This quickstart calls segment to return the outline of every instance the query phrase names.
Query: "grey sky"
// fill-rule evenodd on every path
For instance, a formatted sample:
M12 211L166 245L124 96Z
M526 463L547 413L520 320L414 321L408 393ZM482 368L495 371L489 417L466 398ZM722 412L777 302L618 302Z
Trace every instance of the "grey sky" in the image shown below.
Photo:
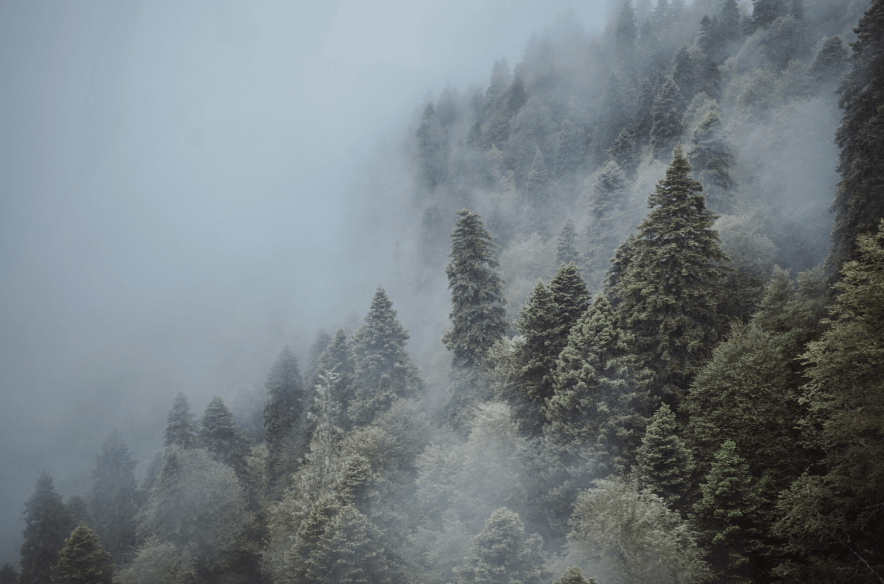
M383 283L393 242L371 208L377 197L366 194L365 171L377 164L376 151L396 140L427 92L486 83L495 59L518 62L531 34L552 25L569 2L435 2L410 0L319 2L249 1L50 2L18 0L0 4L0 298L0 561L16 561L21 534L20 511L42 469L54 474L59 491L67 495L87 487L91 460L110 428L119 425L130 442L155 435L176 390L187 392L198 414L212 395L261 377L281 346L366 309L376 284ZM587 29L602 28L607 0L595 0L573 7L578 21ZM395 199L384 212L397 212Z

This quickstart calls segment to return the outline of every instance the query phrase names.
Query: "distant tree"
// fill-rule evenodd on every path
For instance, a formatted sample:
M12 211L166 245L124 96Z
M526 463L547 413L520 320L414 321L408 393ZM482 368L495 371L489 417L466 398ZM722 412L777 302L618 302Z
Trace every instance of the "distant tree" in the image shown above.
M611 160L626 172L633 173L636 169L639 161L637 144L635 134L628 128L623 128L617 136L611 146L606 153Z
M660 155L674 144L683 131L683 115L685 108L685 104L680 88L671 77L667 77L656 93L651 111L652 123L650 134L650 142L656 154Z
M466 565L456 570L459 584L507 584L511 582L520 582L526 584L540 584L546 581L547 573L544 567L546 556L542 549L543 539L537 534L528 536L519 515L504 507L500 507L494 511L485 524L483 531L473 538L471 554Z
M310 347L308 355L307 367L304 373L306 378L311 378L315 372L320 357L333 340L331 335L323 328L319 328L313 342Z
M265 383L268 393L264 406L263 424L265 440L268 450L267 470L268 474L267 481L273 499L281 496L305 449L309 440L309 425L307 414L310 401L302 381L298 360L287 346L281 352L271 370Z
M627 77L631 77L634 73L635 53L638 32L635 20L635 14L631 0L622 0L620 8L617 16L615 32L615 48L617 61L621 70L625 73Z
M579 568L575 567L571 567L565 571L562 576L552 584L597 584L597 581L593 578L588 579L583 576Z
M637 352L654 375L652 392L672 405L678 403L692 380L696 368L708 359L717 336L717 308L723 293L720 284L727 258L718 245L718 238L712 226L716 216L706 209L701 184L690 177L691 168L679 145L674 151L672 163L648 200L650 211L639 227L637 237L628 246L629 257L618 261L627 264L623 276L609 274L609 281L616 278L612 295L618 300L617 308L627 328L636 335Z
M789 9L787 4L787 0L753 0L753 6L752 19L755 27L768 28L777 18L788 15Z
M239 479L245 483L248 477L247 458L250 448L249 440L241 433L231 412L220 397L215 396L209 403L198 425L197 444L211 455L213 459L227 465L233 469Z
M102 444L101 452L96 458L95 468L92 474L93 483L91 488L92 524L96 533L105 542L106 548L115 562L119 564L136 545L135 518L138 502L138 494L134 471L137 461L133 460L127 444L120 432L115 428Z
M430 189L434 189L445 181L450 150L448 134L437 118L434 105L430 102L425 109L418 129L416 133L417 141L417 153L420 175L425 186Z
M808 75L812 82L819 85L832 81L836 81L846 70L848 62L848 50L840 36L834 36L824 39L808 71Z
M673 68L672 79L679 89L681 93L683 103L690 103L697 83L697 73L695 70L695 65L688 50L686 45L682 45L678 50L673 58Z
M739 9L737 0L724 0L721 9L720 27L722 37L725 41L732 42L739 40L742 34L742 16Z
M353 334L353 352L357 385L353 400L348 410L355 424L362 425L372 422L376 416L386 411L395 399L418 396L423 388L423 379L418 368L413 362L406 348L409 335L397 318L397 313L384 289L379 287L374 295L363 325Z
M731 168L733 164L734 156L730 145L724 136L720 114L716 106L707 112L693 131L691 148L688 152L688 158L698 179L704 184L707 193L706 197L709 207L726 211L729 206L729 194L734 185Z
M171 542L165 541L152 537L145 541L139 548L133 561L118 573L118 579L121 584L155 584L160 582L164 584L192 584L197 581L197 568L193 552L186 546L178 546Z
M586 140L585 133L567 118L562 121L559 136L558 147L555 159L555 167L556 175L560 177L567 176L583 168L586 163Z
M598 130L594 135L594 145L600 155L610 148L619 133L628 123L632 112L630 107L633 101L633 96L625 82L616 73L611 73L608 77L603 88L601 108L601 113L597 122Z
M659 31L667 28L670 21L670 5L669 0L657 0L653 13L652 19Z
M89 506L82 496L78 495L71 495L65 502L65 506L71 518L72 523L76 524L81 523L94 523Z
M703 52L708 59L714 60L721 47L720 39L718 35L718 29L717 22L713 22L708 15L704 15L700 23L695 43Z
M880 113L884 103L884 77L880 74L884 61L884 0L874 0L855 30L858 40L850 45L854 52L850 59L852 68L842 80L839 90L840 96L839 104L844 113L836 135L836 142L841 150L838 169L841 179L832 208L835 214L832 236L833 248L830 263L833 270L838 270L843 262L857 259L856 237L860 234L875 231L878 222L884 215L884 162L879 154L884 150L884 117Z
M550 202L551 177L545 161L545 158L540 150L536 148L533 160L524 185L524 194L525 200L529 207L536 213L545 213L549 206ZM536 223L540 217L536 215L532 218Z
M598 173L596 181L593 185L588 209L592 222L588 225L585 238L586 244L586 261L590 271L598 273L605 271L619 243L619 233L618 224L623 222L627 209L628 197L626 177L615 161L609 161Z
M636 454L639 480L642 488L659 496L674 508L683 509L685 500L691 488L691 476L694 466L693 458L685 442L681 437L675 415L668 405L664 404L653 414Z
M33 494L25 504L25 526L20 554L20 564L19 583L24 584L49 584L51 577L51 567L57 562L59 552L64 545L66 536L73 530L73 521L59 494L55 492L51 476L44 471L37 482Z
M799 21L804 20L805 16L803 0L791 0L790 9L790 13L795 19Z
M325 387L329 379L333 379L331 399L339 403L341 412L337 422L342 429L349 430L352 426L352 421L347 413L347 409L354 396L356 386L355 367L351 344L343 328L339 328L331 342L317 361L316 373L311 382L311 387L315 388L319 385Z
M8 563L4 563L0 569L0 584L17 584L18 580L18 574L14 567Z
M98 543L98 536L84 524L80 523L66 540L64 546L59 552L58 561L51 569L53 584L112 584L114 580L114 564L109 553Z
M167 417L167 426L164 432L164 446L168 447L175 446L182 448L191 448L196 445L194 415L190 411L190 406L186 397L182 392L178 392L173 402L173 405Z
M559 265L579 262L580 258L577 241L577 234L572 221L568 219L562 229L557 240L556 251L556 260Z

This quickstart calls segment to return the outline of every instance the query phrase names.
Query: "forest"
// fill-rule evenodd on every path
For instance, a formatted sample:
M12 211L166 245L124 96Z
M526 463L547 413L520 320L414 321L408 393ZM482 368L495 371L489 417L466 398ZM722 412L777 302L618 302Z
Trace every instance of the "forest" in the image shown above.
M63 499L45 471L26 502L19 564L0 567L0 584L297 583L547 584L854 583L884 583L884 118L884 0L616 0L604 30L590 34L566 17L530 40L519 63L493 62L487 86L446 89L417 106L397 154L409 172L403 185L416 225L400 262L414 297L426 299L412 334L399 320L395 299L379 286L362 319L327 323L309 347L282 347L260 391L228 404L219 396L195 413L184 390L170 404L161 447L139 474L124 427L109 434L94 458L91 489Z

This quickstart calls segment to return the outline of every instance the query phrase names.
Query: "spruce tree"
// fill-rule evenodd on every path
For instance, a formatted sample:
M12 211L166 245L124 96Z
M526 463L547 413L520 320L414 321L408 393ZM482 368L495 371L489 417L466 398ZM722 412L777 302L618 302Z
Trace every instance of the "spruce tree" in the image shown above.
M597 179L592 188L592 194L588 207L592 221L587 228L586 239L586 259L591 274L599 274L605 271L618 246L618 224L624 222L627 209L627 185L626 178L616 162L610 161L599 171ZM592 277L593 284L599 284L599 277Z
M545 158L540 150L536 148L533 160L524 185L524 195L527 205L531 208L534 213L532 217L534 221L538 221L538 213L545 213L549 206L550 198L551 179L546 163Z
M667 77L656 93L651 111L650 145L654 148L655 154L659 155L671 148L683 131L683 116L685 108L685 104L680 88L671 77Z
M51 579L51 567L57 562L59 552L65 543L65 538L74 529L73 521L60 495L55 492L51 476L44 471L37 482L33 494L25 504L25 526L20 554L20 564L19 583L24 584L49 584Z
M637 142L635 134L632 129L627 127L622 129L615 139L612 145L606 152L607 156L620 168L631 175L633 175L637 168L639 160Z
M557 176L567 176L583 168L586 162L586 139L583 131L567 118L562 121L560 129L557 153L555 159L555 168Z
M268 392L268 396L264 406L264 417L263 421L265 440L268 449L267 472L267 483L274 498L280 496L284 490L291 475L297 467L297 462L305 450L309 439L309 423L307 417L309 398L303 385L297 358L288 347L285 347L274 364L265 383Z
M716 216L706 209L701 184L690 177L691 168L679 145L675 150L672 163L648 200L650 211L639 227L637 237L631 244L625 273L614 286L614 296L619 301L617 307L628 329L636 335L637 352L654 375L652 392L673 405L678 403L693 377L696 368L707 360L717 337L717 308L723 293L720 284L727 258L719 247L717 234L711 229Z
M778 18L787 15L789 11L787 0L753 0L753 8L752 17L754 26L759 27L766 28Z
M808 71L808 76L813 83L820 85L832 81L837 81L844 72L847 66L848 60L848 50L840 36L834 36L824 39Z
M641 487L661 497L671 506L683 509L685 497L690 493L691 477L694 467L693 458L683 439L679 435L679 431L675 415L668 405L662 404L650 420L640 446L637 450L637 461L639 480Z
M859 234L875 231L879 220L884 217L884 161L880 154L884 149L884 117L880 114L884 106L884 76L881 72L884 67L884 0L874 0L855 29L857 40L850 45L853 50L850 60L852 68L841 81L839 105L843 111L841 123L836 133L836 142L841 150L838 169L841 179L831 208L835 215L832 231L832 248L830 266L835 273L843 263L857 258L856 238Z
M190 410L190 406L186 396L182 392L178 392L173 402L172 408L167 417L167 426L164 432L164 447L177 446L181 448L191 448L196 446L194 415Z
M353 401L348 410L354 423L364 425L372 422L376 416L383 413L398 398L416 397L423 390L423 380L419 371L405 348L409 335L397 319L397 313L384 289L379 287L374 295L363 325L353 334L353 350L357 385Z
M472 551L466 565L456 570L459 584L508 584L512 582L519 582L525 584L540 584L546 581L547 574L545 567L546 554L542 551L543 539L537 534L528 536L525 532L525 528L519 516L505 507L500 507L494 511L486 522L483 530L472 539Z
M328 381L332 379L331 393L330 398L337 402L342 410L338 422L343 429L348 430L352 427L352 423L347 412L349 405L353 399L356 385L353 354L351 344L343 328L339 328L331 342L318 360L315 375L311 382L311 387L315 388L319 385L325 386Z
M247 458L249 454L250 446L246 437L241 433L231 412L220 397L215 396L208 405L203 416L199 422L197 440L198 446L208 451L212 458L231 467L241 481L246 482L248 475Z
M697 178L702 182L705 188L708 207L726 211L730 205L730 193L734 185L731 169L734 158L731 147L724 136L721 118L717 107L713 107L706 113L692 133L692 144L688 154L688 158Z
M65 541L64 546L59 553L58 561L51 569L53 584L114 584L114 564L111 559L111 554L104 549L98 542L98 536L84 524L80 523Z
M559 265L578 262L580 258L577 241L577 234L572 221L568 219L562 229L557 240L556 251L556 260Z
M115 428L102 445L101 452L96 458L95 469L92 474L93 482L91 489L91 513L95 532L105 543L108 552L116 563L121 563L128 553L133 550L136 543L135 518L139 498L134 472L137 461L133 460L127 444L119 431Z
M720 23L721 33L724 40L732 42L739 40L742 34L741 17L742 19L737 0L724 0L722 4Z

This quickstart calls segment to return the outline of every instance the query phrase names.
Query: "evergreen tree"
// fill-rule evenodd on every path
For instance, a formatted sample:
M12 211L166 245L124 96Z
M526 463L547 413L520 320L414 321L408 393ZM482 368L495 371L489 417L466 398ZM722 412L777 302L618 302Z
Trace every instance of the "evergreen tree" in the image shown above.
M720 582L747 584L766 578L758 554L762 545L760 528L763 484L753 485L746 461L737 454L734 441L726 440L715 455L715 459L701 487L702 499L694 507L703 538L710 551L710 562Z
M128 553L134 549L136 543L135 522L138 500L137 486L133 471L138 462L132 459L127 443L119 431L115 428L102 444L101 452L96 458L95 469L92 474L91 500L93 524L96 534L106 542L108 552L116 563L121 563Z
M111 559L111 554L105 550L98 542L98 536L84 524L80 523L66 540L59 554L58 561L51 569L52 575L52 582L56 584L114 584L114 564Z
M577 241L577 235L572 221L568 219L562 229L557 240L556 251L556 260L559 265L578 262L580 258Z
M654 375L652 394L661 396L671 405L677 404L693 378L695 369L709 357L718 332L716 326L716 313L722 294L719 282L725 269L723 264L728 259L718 246L718 236L711 228L716 217L706 209L701 184L690 177L691 167L681 149L677 147L671 164L648 200L650 211L639 227L637 239L632 242L626 272L616 284L614 294L619 302L617 307L628 329L635 334L638 353Z
M44 472L37 481L33 494L25 504L25 526L20 554L20 564L19 583L24 584L49 584L51 579L51 567L57 562L59 552L64 545L66 536L73 530L73 521L59 494L55 492L51 475Z
M703 52L708 59L714 60L720 47L720 40L717 34L717 26L713 24L713 20L707 15L704 15L700 23L695 43Z
M343 328L339 328L330 344L319 358L316 369L316 374L311 382L311 387L315 388L319 385L325 386L327 380L333 378L331 398L339 404L342 410L338 422L343 429L348 430L352 427L352 422L347 413L347 409L354 396L356 384L352 347Z
M601 273L605 271L618 246L618 225L624 221L627 208L627 200L626 177L615 161L609 161L599 172L597 179L592 188L592 196L587 207L592 220L586 231L586 260L591 273ZM595 285L598 278L593 278Z
M323 353L328 347L332 341L332 337L324 328L320 328L317 332L316 336L309 350L307 368L305 372L305 378L309 379L313 376L316 370L319 359Z
M450 147L447 133L438 120L433 103L428 103L425 109L418 129L416 133L417 141L417 154L422 182L428 189L434 189L445 181Z
M611 146L606 153L612 162L616 164L626 172L634 173L638 165L638 152L636 138L633 132L628 128L623 128L618 135Z
M178 392L173 402L173 405L167 417L167 426L164 432L164 446L168 447L175 446L182 448L191 448L196 446L194 415L190 411L190 406L186 397L182 392Z
M791 0L790 11L791 15L798 21L804 20L805 16L804 9L803 0Z
M248 440L243 436L238 427L231 412L220 397L215 396L208 405L203 416L200 420L197 441L198 445L205 450L217 461L227 465L233 469L239 479L245 484L248 476L247 458L250 448Z
M574 173L583 168L586 162L586 139L583 131L576 126L569 118L562 121L559 135L558 148L555 160L555 168L557 176L563 177Z
M693 61L686 45L682 45L676 53L673 59L674 63L672 77L673 81L679 89L681 93L682 103L688 104L693 97L695 86L697 82L694 62Z
M737 0L723 0L721 11L720 26L721 33L723 40L730 42L734 42L740 39L742 32L742 28L741 21L742 17L739 9Z
M18 580L18 574L13 566L8 563L4 563L0 569L0 584L17 584Z
M841 37L834 36L824 39L808 71L808 76L814 84L821 85L827 82L837 80L844 72L847 66L848 52Z
M753 11L752 16L754 27L759 27L766 28L778 18L788 15L789 8L785 0L753 0Z
M285 488L291 475L297 467L297 462L305 450L309 440L309 423L307 417L309 402L308 394L303 386L297 358L288 347L284 347L272 368L265 383L268 392L268 396L264 406L264 424L265 442L268 449L267 472L267 483L274 498L280 496Z
M545 212L549 205L550 201L550 193L551 181L543 153L537 148L524 186L524 194L526 202L535 214L532 217L535 222L539 219L536 214Z
M694 466L693 458L684 441L679 435L679 431L675 415L668 405L662 404L650 420L636 455L640 484L642 488L660 496L672 507L683 508L684 499L689 493L691 486L691 476Z
M473 538L471 554L466 565L456 570L459 584L508 584L512 582L519 582L525 584L540 584L546 581L547 573L544 565L547 555L542 551L543 539L537 534L528 536L519 515L504 507L500 507L494 511L481 532Z
M353 401L348 410L355 424L364 425L373 421L376 416L386 411L397 398L418 396L423 388L423 380L419 370L407 352L406 345L409 335L396 318L397 313L383 288L378 287L363 325L353 334L353 351L357 385Z
M546 435L568 464L582 459L590 461L598 475L625 470L632 464L644 424L640 412L646 410L643 373L631 352L632 337L620 327L619 320L606 298L599 294L570 331L566 347L560 352L553 375L554 394L546 403L543 411L548 424L544 429Z
M884 159L879 155L884 149L884 118L881 114L884 101L884 0L874 0L855 30L858 40L852 44L851 69L841 81L839 105L843 111L841 123L836 133L836 142L841 150L838 169L841 179L832 208L835 214L832 235L833 250L830 262L832 270L838 270L843 262L857 259L856 240L858 234L875 231L878 222L884 215Z
M731 170L734 158L730 145L726 140L723 134L722 122L717 107L713 107L703 117L697 127L693 130L692 145L688 153L688 158L698 179L704 184L707 193L706 198L709 207L723 210L727 210L729 203L729 194L734 185Z
M804 358L808 366L803 401L808 404L809 412L804 424L804 438L809 446L824 454L819 472L801 477L779 503L784 516L778 527L779 534L788 538L787 551L797 556L798 562L780 568L790 581L811 578L826 582L839 581L874 582L884 575L884 468L884 394L881 381L884 377L884 222L880 222L878 233L858 236L858 259L844 264L827 329L819 340L809 343Z
M553 584L597 584L597 581L593 578L588 579L583 576L579 568L575 567L572 567L567 569L560 578L556 580Z
M651 111L652 123L650 134L650 143L657 155L669 149L682 133L683 127L683 116L685 105L680 88L671 77L667 77L655 95Z
M635 52L635 48L638 32L635 20L635 14L631 0L622 0L620 10L616 20L615 37L615 48L617 61L620 67L620 70L624 72L627 78L632 77L634 73Z

